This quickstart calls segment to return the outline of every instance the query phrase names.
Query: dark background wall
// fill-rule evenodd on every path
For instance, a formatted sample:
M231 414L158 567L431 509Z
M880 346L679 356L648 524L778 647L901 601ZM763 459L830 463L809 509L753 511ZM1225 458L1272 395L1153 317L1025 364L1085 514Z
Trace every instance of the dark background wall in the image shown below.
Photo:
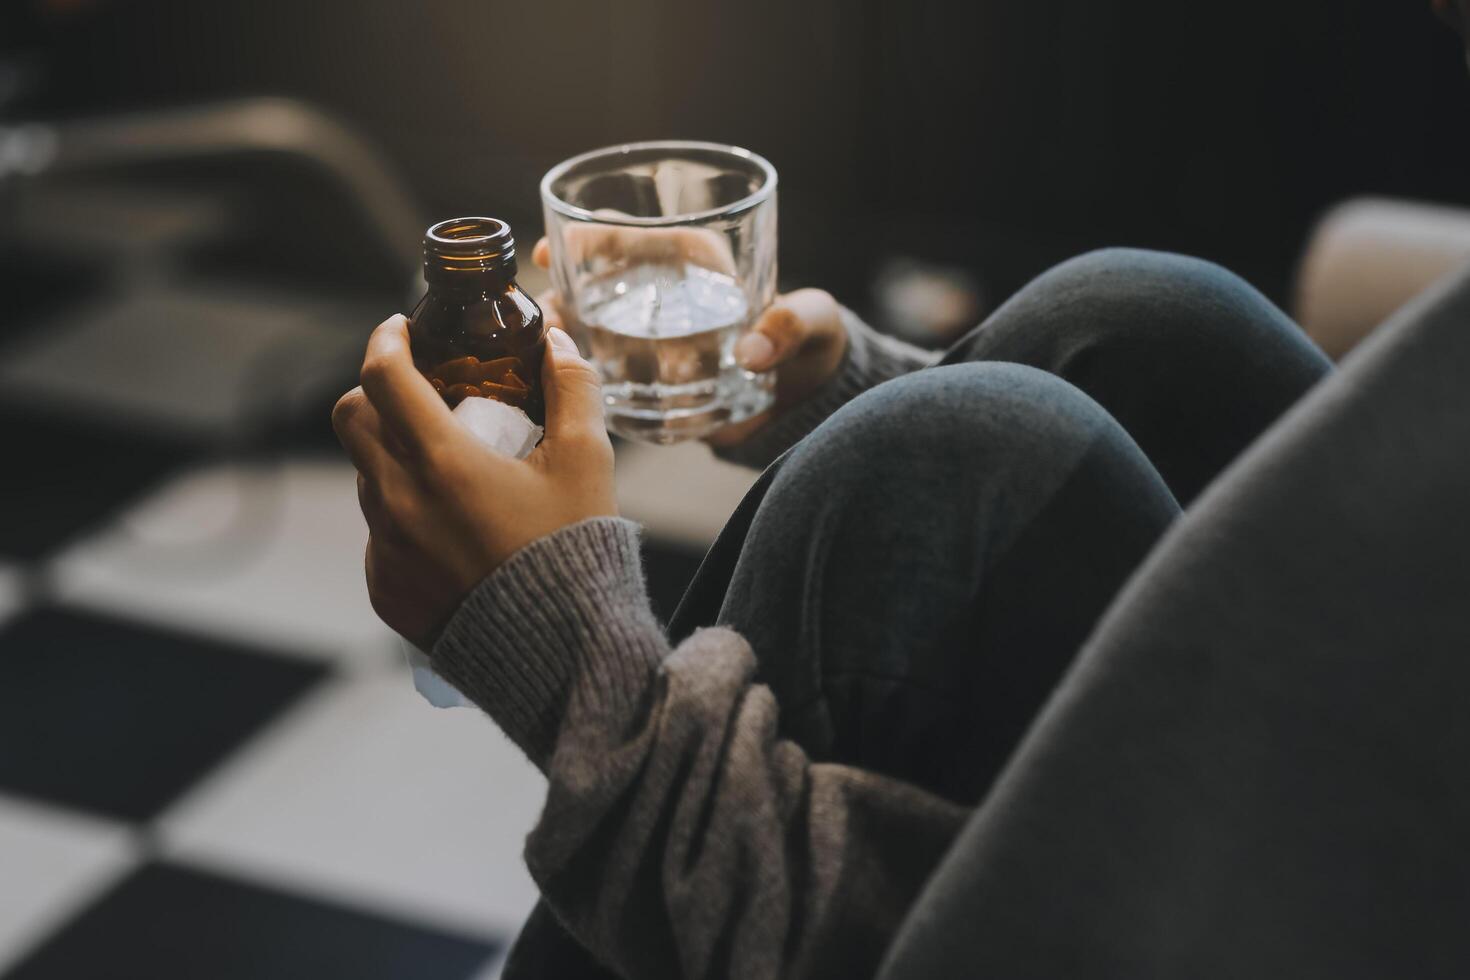
M741 3L682 0L424 0L136 0L93 6L69 17L17 16L7 46L28 51L42 81L9 111L12 116L72 115L258 93L302 96L342 115L382 146L432 215L488 211L539 229L536 179L557 159L592 146L641 138L698 137L746 144L770 157L782 173L782 258L785 282L827 285L860 305L871 271L887 255L906 254L970 266L999 297L1057 259L1093 246L1121 243L1183 250L1223 261L1280 299L1310 220L1333 201L1361 192L1470 202L1470 96L1456 41L1429 16L1427 0L1102 0L918 2L883 0L751 0Z

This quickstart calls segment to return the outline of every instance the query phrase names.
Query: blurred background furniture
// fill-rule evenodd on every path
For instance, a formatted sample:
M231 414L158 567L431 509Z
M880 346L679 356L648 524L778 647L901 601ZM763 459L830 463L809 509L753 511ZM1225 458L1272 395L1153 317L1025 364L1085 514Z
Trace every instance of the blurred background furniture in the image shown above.
M371 147L343 124L298 102L278 99L244 101L0 128L0 157L13 165L0 173L0 202L7 219L0 234L7 292L28 298L8 313L2 340L8 343L0 374L0 399L17 410L127 424L202 444L236 443L264 426L290 421L348 379L364 325L404 302L414 279L424 215ZM304 194L315 195L314 225L303 224L292 202Z
M1308 334L1334 359L1341 359L1388 317L1436 281L1470 263L1470 209L1376 198L1350 200L1328 212L1314 232L1300 266L1294 303L1295 315Z

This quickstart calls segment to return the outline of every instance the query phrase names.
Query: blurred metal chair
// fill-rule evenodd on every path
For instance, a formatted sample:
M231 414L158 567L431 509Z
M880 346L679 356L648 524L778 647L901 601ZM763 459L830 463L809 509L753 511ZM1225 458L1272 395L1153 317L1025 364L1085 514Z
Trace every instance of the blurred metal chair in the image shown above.
M56 123L28 123L0 128L0 184L8 178L99 173L130 165L225 158L261 153L285 156L317 169L346 192L392 252L400 256L407 271L417 267L423 213L398 182L380 154L346 125L317 109L297 101L277 98L258 98L202 106Z
M298 101L268 98L65 122L0 126L0 246L42 249L45 256L108 252L113 269L90 276L106 287L80 306L59 294L55 308L27 307L37 323L4 330L0 390L7 405L99 419L213 444L239 443L241 431L259 431L262 417L316 411L305 404L354 375L364 336L385 312L383 296L402 297L418 277L423 213L376 150L341 121ZM371 299L348 287L305 291L241 274L228 281L206 281L171 260L227 232L231 214L222 199L176 181L130 182L138 173L165 168L168 175L225 167L225 183L237 189L260 179L247 165L264 159L287 162L324 180L353 211L387 262L384 287ZM88 355L109 370L106 384L77 386L74 365ZM327 224L317 253L329 254L340 228ZM10 342L25 331L25 344Z

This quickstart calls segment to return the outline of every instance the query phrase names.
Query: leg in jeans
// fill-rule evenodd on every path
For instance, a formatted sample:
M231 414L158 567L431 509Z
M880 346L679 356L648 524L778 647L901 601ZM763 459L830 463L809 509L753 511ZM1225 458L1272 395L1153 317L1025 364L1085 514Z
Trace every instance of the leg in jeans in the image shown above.
M1119 421L1149 457L1183 507L1294 401L1330 372L1330 363L1287 316L1239 277L1211 263L1170 254L1127 249L1107 249L1069 260L1030 283L945 355L944 364L989 360L1026 364L1059 376L1083 390ZM729 521L689 589L669 631L675 639L715 622L755 511L780 466L780 461L765 473Z
M880 387L838 413L763 475L712 548L669 628L676 640L711 622L730 623L750 639L783 708L786 730L815 756L868 766L967 800L976 800L1143 551L1097 546L1120 503L1078 482L1043 506L1047 473L1066 468L1068 437L1048 411L1049 395L1070 406L1076 391L1031 379L1023 389L993 363L989 370L942 386L917 375ZM986 360L1027 364L1069 380L1123 421L1177 497L1187 500L1330 368L1292 321L1241 279L1207 262L1151 252L1110 249L1064 263L1019 293L946 355L945 365ZM1022 545L996 549L987 535L1016 535Z
M1460 276L1398 315L1231 467L1169 533L1107 615L1062 686L921 897L890 953L884 980L977 977L1463 977L1470 962L1470 768L1470 562L1470 329L1470 276Z
M748 638L782 707L782 730L818 759L837 760L898 776L960 801L976 801L1119 587L1179 512L1169 490L1120 426L1081 392L1052 375L1019 365L994 363L938 367L889 382L852 401L790 452L770 481L750 522L717 619Z
M887 772L962 801L976 802L1117 588L1178 514L1178 506L1161 479L1121 427L1081 392L1050 374L1015 364L963 364L928 370L882 385L843 407L767 473L731 521L741 527L737 566L722 584L719 617L749 639L782 706L782 730L814 756ZM540 904L517 941L506 975L564 980L611 980Z
M1129 249L1110 249L1088 254L1055 267L1022 290L947 352L944 363L981 360L1017 362L1049 371L1081 388L1118 420L1149 457L1183 506L1331 368L1326 357L1285 314L1238 276L1212 263L1176 255Z
M962 800L977 800L1117 589L1178 510L1172 497L1129 440L1097 405L1055 378L993 363L928 371L878 388L844 408L762 476L713 546L669 628L676 642L700 626L727 621L749 637L781 702L786 731L814 755L880 769ZM1026 364L1066 378L1140 430L1175 495L1188 499L1285 407L1328 371L1326 362L1279 311L1239 279L1204 262L1116 249L1068 262L1030 285L951 351L947 361L996 360ZM541 907L517 943L515 975L596 976L597 972ZM1149 420L1152 412L1204 419L1197 433Z

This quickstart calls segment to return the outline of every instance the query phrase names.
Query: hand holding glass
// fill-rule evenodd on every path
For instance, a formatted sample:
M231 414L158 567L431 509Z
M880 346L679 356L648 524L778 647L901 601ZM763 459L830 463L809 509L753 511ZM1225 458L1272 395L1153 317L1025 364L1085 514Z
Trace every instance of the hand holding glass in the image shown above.
M585 154L558 165L543 178L542 193L554 285L570 327L602 376L608 429L631 438L663 444L697 438L766 410L774 400L771 374L746 371L737 365L733 348L774 298L776 283L776 173L766 160L739 148L692 142L636 143Z

